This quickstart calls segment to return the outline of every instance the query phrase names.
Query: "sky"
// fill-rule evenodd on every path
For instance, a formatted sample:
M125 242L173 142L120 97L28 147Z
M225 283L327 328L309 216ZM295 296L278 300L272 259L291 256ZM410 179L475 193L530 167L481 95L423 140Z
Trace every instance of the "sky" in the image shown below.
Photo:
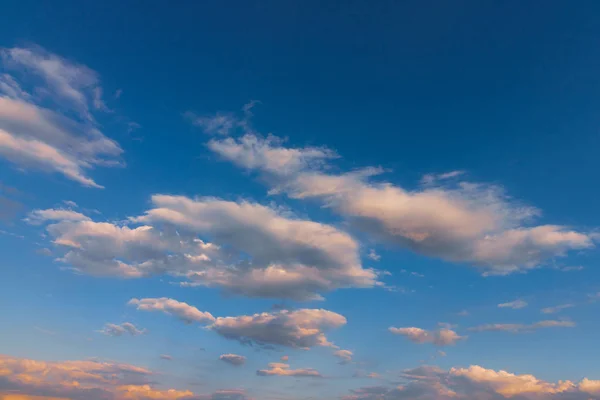
M600 128L600 4L596 2L408 1L206 1L202 2L112 1L99 2L4 0L0 28L0 252L0 400L472 400L600 400L600 374L598 341L600 300L598 184Z

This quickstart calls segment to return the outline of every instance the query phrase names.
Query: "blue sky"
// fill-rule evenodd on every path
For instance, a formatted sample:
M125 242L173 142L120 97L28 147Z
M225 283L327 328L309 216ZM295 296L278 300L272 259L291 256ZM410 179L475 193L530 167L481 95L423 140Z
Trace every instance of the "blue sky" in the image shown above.
M576 7L566 2L329 2L259 1L237 2L40 2L6 1L0 33L0 247L4 257L0 287L0 399L214 399L335 399L360 400L439 399L600 399L597 340L599 300L597 184L600 107L598 3L582 1ZM46 373L26 362L35 359Z

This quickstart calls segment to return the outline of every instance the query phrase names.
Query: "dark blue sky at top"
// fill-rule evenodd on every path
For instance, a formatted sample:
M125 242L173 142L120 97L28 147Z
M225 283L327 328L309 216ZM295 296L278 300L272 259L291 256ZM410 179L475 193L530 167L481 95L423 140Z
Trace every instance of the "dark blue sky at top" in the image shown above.
M162 151L194 147L192 138L177 131L191 130L174 111L237 109L251 98L263 102L254 121L260 129L289 137L292 143L327 144L358 166L378 164L392 169L409 185L425 172L453 169L476 171L477 179L505 181L510 194L539 205L550 215L560 214L563 207L570 207L575 189L581 201L573 213L589 212L596 191L592 183L599 164L596 150L598 145L599 107L600 28L596 22L597 2L579 2L576 8L563 1L501 2L388 1L368 2L218 1L165 3L156 1L44 2L5 2L0 38L4 46L31 41L94 67L104 78L105 90L121 88L124 93L120 106L148 131L144 145L157 156L173 159L172 168L178 169L185 158ZM548 186L557 188L552 200L547 198ZM153 168L142 159L143 168Z

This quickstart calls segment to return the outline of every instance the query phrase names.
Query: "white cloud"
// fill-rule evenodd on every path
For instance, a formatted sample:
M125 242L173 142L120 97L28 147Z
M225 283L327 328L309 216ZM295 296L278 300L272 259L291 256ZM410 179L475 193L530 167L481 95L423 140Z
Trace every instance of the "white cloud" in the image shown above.
M317 346L335 347L332 343L328 341L325 333L332 329L340 327L346 324L346 318L339 314L323 309L301 309L292 311L284 310L276 312L232 317L219 317L208 328L228 339L236 340L244 344L256 344L260 346L280 346L305 349Z
M171 356L166 354L162 354L161 353L160 358L164 360L170 361L174 358Z
M39 47L19 48L3 49L0 53L6 66L10 68L28 72L36 75L44 81L50 91L55 95L57 99L65 102L87 119L93 120L90 110L90 102L101 101L94 92L100 88L98 74L84 65L77 64L49 52Z
M289 298L303 300L320 298L317 293L345 287L374 287L377 275L374 271L362 268L359 255L359 245L351 236L331 226L307 220L293 219L282 215L274 209L250 202L232 202L209 198L192 199L180 196L155 195L152 199L155 207L134 221L152 224L169 223L192 234L198 234L208 237L219 246L226 247L232 256L237 252L251 258L250 262L240 261L235 265L206 268L199 271L190 271L185 277L197 285L220 286L234 293L248 296Z
M296 300L310 300L321 299L320 293L347 287L369 288L378 285L377 272L362 267L359 252L359 244L348 234L330 225L290 217L275 209L250 202L233 202L210 198L191 199L183 196L155 195L152 199L155 206L140 217L131 218L124 223L97 222L78 212L59 209L33 210L27 220L31 223L53 222L45 228L49 235L64 253L60 260L76 272L99 276L111 276L123 278L138 278L159 274L168 274L184 281L181 285L219 287L230 293L252 297L290 298ZM209 243L198 237L214 241Z
M394 334L405 336L411 341L418 344L431 343L440 346L454 345L460 340L466 339L466 336L459 336L454 330L447 328L442 328L435 330L426 330L414 327L408 327L402 328L390 327L389 331Z
M519 299L520 300L516 300L509 302L498 304L499 309L500 308L505 308L520 309L525 307L529 304L528 303L524 301Z
M530 324L517 324L513 323L493 324L487 324L469 328L469 330L478 332L489 331L506 331L514 333L531 332L540 329L560 327L569 328L577 326L574 322L567 320L545 320Z
M243 344L271 347L276 346L304 349L319 346L338 348L328 340L326 336L327 331L344 326L347 322L345 317L334 312L322 309L300 309L292 311L284 310L269 313L265 312L259 314L223 317L214 318L211 313L198 310L195 306L169 298L146 298L144 299L132 299L127 303L143 311L157 311L175 316L187 323L195 322L208 325L204 328L230 340L235 340Z
M235 366L239 366L243 365L246 361L246 357L234 354L224 354L219 357L220 360Z
M461 181L455 183L447 182L448 178L461 176L461 170L441 175L428 185L418 190L408 190L394 184L373 182L372 177L383 172L381 168L367 168L344 174L331 174L326 163L336 152L321 148L297 148L285 147L280 139L271 136L265 139L253 133L247 133L240 138L211 139L208 147L226 159L241 167L262 172L272 187L270 194L285 193L290 197L298 199L314 198L323 202L326 206L349 219L354 228L370 233L376 239L410 249L419 253L451 261L470 264L476 267L485 275L504 275L539 267L552 258L564 256L571 250L594 248L594 235L579 232L560 225L530 225L531 220L541 213L536 209L524 206L505 195L500 187Z
M100 332L108 336L121 336L125 334L128 334L132 336L136 336L141 335L146 333L146 329L139 329L133 324L128 322L124 322L126 323L118 324L106 323L104 327Z
M571 308L575 306L574 304L563 304L558 306L544 308L540 311L545 314L550 314L557 313L565 309Z
M288 364L280 363L269 363L269 369L258 370L256 375L263 376L281 376L304 377L323 377L317 370L311 368L305 369L290 369L290 366Z
M215 319L210 313L200 311L195 307L191 306L184 302L180 302L173 299L162 297L164 298L157 298L131 299L127 304L135 306L138 310L147 311L158 311L175 316L187 323L197 322L203 324L209 323L215 321Z
M336 357L340 359L340 364L346 364L352 362L353 355L353 351L348 350L340 349L342 350L338 350L333 353Z
M264 139L251 134L247 134L238 139L230 138L209 140L208 146L211 150L228 160L243 168L263 170L274 174L287 176L313 166L319 166L326 160L338 157L335 153L325 148L312 147L300 149L281 147L282 140L272 136Z
M96 73L88 68L68 61L36 47L37 48L24 48L0 49L0 55L4 61L4 67L15 69L29 81L40 79L44 86L32 86L38 95L32 96L26 92L12 75L4 74L0 75L0 156L22 169L32 169L58 173L85 186L92 187L102 187L87 175L87 170L97 166L121 166L120 156L123 151L116 142L108 138L99 130L90 110L90 103L99 101L98 94L100 89ZM61 112L50 110L49 103Z
M37 225L41 224L47 221L91 221L91 219L83 214L75 211L64 209L47 209L43 210L35 210L29 213L27 217L23 220L30 224Z

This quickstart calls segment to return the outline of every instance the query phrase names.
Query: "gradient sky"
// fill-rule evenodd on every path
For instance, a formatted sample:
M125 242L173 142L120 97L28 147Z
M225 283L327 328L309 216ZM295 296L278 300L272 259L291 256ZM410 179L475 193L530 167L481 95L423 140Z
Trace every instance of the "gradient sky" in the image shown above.
M598 340L600 300L598 184L600 128L600 3L592 1L476 1L217 1L195 2L119 1L87 2L3 1L0 29L0 252L0 400L36 399L142 400L146 399L281 400L322 399L370 400L431 399L600 399L600 372Z

